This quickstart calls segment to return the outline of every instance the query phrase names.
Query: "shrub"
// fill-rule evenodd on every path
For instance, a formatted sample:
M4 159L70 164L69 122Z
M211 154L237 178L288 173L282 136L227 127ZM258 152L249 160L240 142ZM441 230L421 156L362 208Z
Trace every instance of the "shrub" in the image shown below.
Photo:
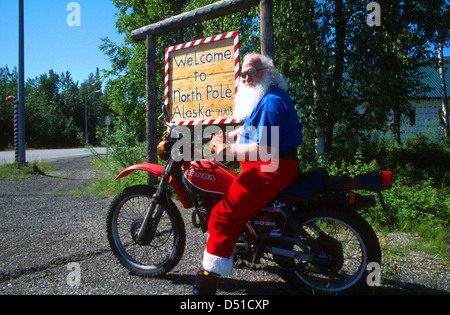
M146 160L146 147L145 142L139 141L139 136L136 132L127 122L120 119L113 118L113 130L108 132L106 129L101 130L98 135L102 140L102 145L108 148L109 156L111 158L108 162L110 166L121 170L129 166L140 163L144 163Z
M411 222L448 225L450 216L450 189L444 180L449 177L448 168L443 170L438 161L431 162L434 168L429 168L425 161L417 166L407 162L413 161L417 162L424 159L433 149L440 153L433 153L439 156L445 155L445 150L440 144L430 144L421 137L417 137L398 149L390 148L391 152L397 156L398 160L392 159L391 155L380 163L386 165L386 160L391 162L396 161L397 165L394 170L394 183L392 189L383 192L388 209L387 214L383 209L381 204L373 208L361 210L361 214L367 219L381 226L399 229L409 226ZM339 161L325 155L322 156L315 161L307 164L305 168L322 167L326 168L331 175L348 174L352 176L384 168L375 159L368 162L364 157L361 149L357 149L356 153L351 161ZM438 182L428 174L435 174L436 170L441 170ZM415 150L422 150L422 153L415 153ZM370 193L364 190L363 194Z
M448 197L450 194L450 188L435 188L432 179L425 180L420 183L412 185L405 184L406 181L399 177L391 190L386 192L386 196L390 211L395 213L398 223L403 222L411 221L436 223L445 225L449 223L450 211L450 200Z
M432 179L425 180L416 184L410 184L410 178L397 177L394 183L392 189L383 191L385 202L387 206L387 212L384 211L381 205L377 205L376 207L362 210L361 213L365 218L382 227L386 227L394 229L405 230L414 225L413 223L428 223L438 225L448 225L450 216L450 200L448 197L450 194L450 188L446 187L440 188L435 187Z
M99 157L101 162L96 164L97 168L100 173L100 178L91 185L90 190L98 195L105 196L116 194L128 186L147 183L147 173L143 172L134 172L127 177L118 181L114 180L117 175L124 169L132 165L146 162L146 146L145 142L141 142L139 137L134 129L125 121L119 118L112 118L112 131L105 128L97 132L97 137L102 139L102 145L108 148L108 158Z
M419 183L429 178L433 178L433 184L437 187L448 187L450 184L450 147L448 139L444 139L439 142L436 142L425 136L417 133L415 136L407 140L398 147L392 145L380 149L377 155L383 167L393 170L395 174L408 179L410 184Z

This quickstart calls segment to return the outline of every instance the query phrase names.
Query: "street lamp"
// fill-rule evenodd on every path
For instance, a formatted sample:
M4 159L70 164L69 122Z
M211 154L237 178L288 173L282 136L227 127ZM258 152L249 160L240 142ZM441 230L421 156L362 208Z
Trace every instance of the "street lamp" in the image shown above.
M90 95L101 92L101 90L97 90L97 91L92 92L85 97L85 144L87 147L89 143L88 140L88 109L87 102Z

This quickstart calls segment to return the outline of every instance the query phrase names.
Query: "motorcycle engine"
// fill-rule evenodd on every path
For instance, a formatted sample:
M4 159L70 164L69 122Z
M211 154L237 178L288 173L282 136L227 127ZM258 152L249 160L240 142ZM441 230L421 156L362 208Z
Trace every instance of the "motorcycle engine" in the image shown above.
M282 237L287 223L287 219L282 211L278 208L264 208L258 215L251 220L249 222L251 226L251 232L256 234L257 237L261 239L278 239Z

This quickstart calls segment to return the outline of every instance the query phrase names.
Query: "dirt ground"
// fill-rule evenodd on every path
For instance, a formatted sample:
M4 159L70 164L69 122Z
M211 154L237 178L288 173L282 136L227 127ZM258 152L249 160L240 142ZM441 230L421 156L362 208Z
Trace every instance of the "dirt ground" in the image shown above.
M50 163L58 166L58 170L48 172L44 175L29 176L24 179L0 179L0 295L32 294L129 295L190 295L195 273L201 269L201 261L205 243L200 231L194 229L190 221L190 211L183 211L187 234L187 246L183 257L177 268L165 277L155 279L143 278L131 275L120 265L111 252L106 238L105 225L107 210L112 198L101 199L83 194L74 194L70 191L82 191L97 176L91 167L92 157L82 157L73 159L55 160ZM450 265L421 252L411 252L406 259L391 259L384 261L381 287L374 287L373 294L429 294L446 295L450 294ZM303 294L285 283L278 275L261 270L236 269L232 277L223 279L219 288L218 295L282 295ZM406 235L382 235L389 242L411 241ZM80 270L80 283L74 286L70 276L76 265Z

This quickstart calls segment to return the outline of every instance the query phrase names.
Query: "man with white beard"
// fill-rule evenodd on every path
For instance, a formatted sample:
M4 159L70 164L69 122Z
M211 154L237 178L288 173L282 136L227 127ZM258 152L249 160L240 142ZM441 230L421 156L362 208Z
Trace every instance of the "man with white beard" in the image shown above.
M289 185L300 172L297 156L297 148L302 142L301 128L293 102L287 93L287 82L279 74L270 58L256 54L249 54L244 59L241 76L242 79L236 96L235 117L237 121L244 121L244 125L225 135L221 134L212 138L210 145L211 151L218 155L224 154L236 158L240 158L242 171L232 184L221 200L212 210L208 225L209 235L203 261L204 269L196 275L193 291L195 295L215 294L220 276L231 275L233 268L233 251L245 225L250 219L258 214L278 193ZM261 152L276 153L279 158L267 161L263 159ZM229 144L226 140L237 140L236 143ZM273 138L272 132L279 136Z

